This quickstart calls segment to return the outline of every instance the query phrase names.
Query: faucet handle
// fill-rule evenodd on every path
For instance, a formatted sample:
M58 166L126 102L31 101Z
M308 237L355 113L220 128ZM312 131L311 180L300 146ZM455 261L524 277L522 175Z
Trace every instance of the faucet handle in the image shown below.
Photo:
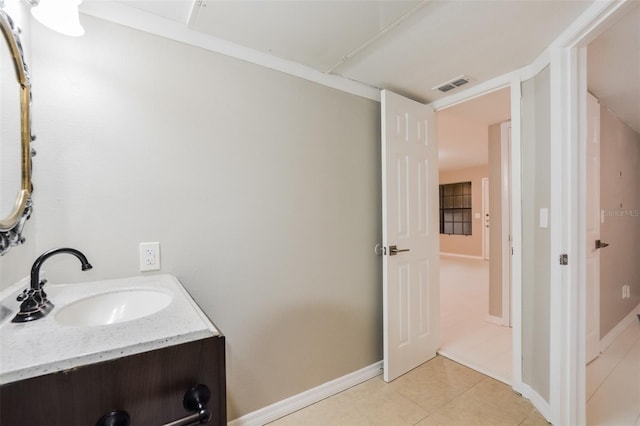
M36 291L30 288L22 291L22 293L17 296L16 300L21 302L22 301L27 299L33 296L35 292Z

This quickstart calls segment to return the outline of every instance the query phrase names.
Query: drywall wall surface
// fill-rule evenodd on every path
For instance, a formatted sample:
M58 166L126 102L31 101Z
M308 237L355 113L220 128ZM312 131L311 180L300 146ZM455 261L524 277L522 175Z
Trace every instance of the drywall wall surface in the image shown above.
M550 350L550 233L551 229L540 226L539 218L541 209L550 208L550 175L548 166L550 159L550 75L548 66L535 77L522 83L522 126L521 130L522 180L522 374L523 381L530 386L543 398L548 402L550 394L549 382L550 366L549 356Z
M50 282L71 282L139 275L138 244L159 241L162 272L176 275L226 337L229 421L382 360L381 258L373 251L381 237L380 107L378 103L241 61L83 15L86 34L81 38L65 37L35 26L32 30L35 128L40 146L36 167L38 252L57 246L71 246L85 252L95 269L82 273L74 257L57 256L45 264Z
M474 167L454 170L441 171L439 175L439 184L443 184L472 181L472 235L452 235L440 234L440 252L482 258L482 218L476 218L476 214L482 214L482 178L488 177L488 165Z
M605 107L601 105L601 162L600 173L601 240L610 245L600 250L600 338L605 336L640 303L640 136ZM625 284L630 287L629 298L623 298L622 288Z
M501 124L495 124L488 127L489 185L489 197L490 211L489 246L490 256L489 260L490 264L489 271L489 316L502 317L502 222L501 199L502 175L501 168L502 164L501 145Z

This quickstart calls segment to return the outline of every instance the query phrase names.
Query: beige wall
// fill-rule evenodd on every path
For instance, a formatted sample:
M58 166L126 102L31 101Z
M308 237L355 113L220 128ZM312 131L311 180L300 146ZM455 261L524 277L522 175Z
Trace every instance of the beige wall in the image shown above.
M548 66L534 78L523 82L522 87L521 165L522 179L522 347L522 380L548 402L550 397L550 265L550 228L540 228L539 223L539 210L550 206L550 175L548 166L551 154L550 137L550 74Z
M611 245L600 250L600 334L602 338L634 309L640 302L640 135L636 133L602 105L601 110L601 190L600 194L601 208L604 212L604 221L601 225L601 240ZM622 299L622 285L631 285L631 298Z
M83 15L86 34L81 38L64 37L34 25L32 29L35 146L38 154L34 161L35 223L30 223L37 254L59 245L75 247L87 254L95 269L82 273L70 256L51 259L44 265L50 282L72 282L138 275L138 243L160 241L163 273L175 274L226 336L229 416L230 420L382 360L381 261L372 248L381 240L380 104L261 67ZM27 276L32 260L15 251L0 259L4 277Z
M502 179L501 128L501 124L496 124L488 127L489 182L490 218L490 231L489 250L490 254L489 283L489 315L500 317L502 316L502 214L501 207L502 187L501 183Z
M470 181L472 182L472 235L468 236L458 235L440 235L440 252L471 256L482 257L482 219L475 219L475 214L482 214L482 178L488 177L488 166L484 165L465 169L446 171L441 171L439 175L439 183L443 184Z

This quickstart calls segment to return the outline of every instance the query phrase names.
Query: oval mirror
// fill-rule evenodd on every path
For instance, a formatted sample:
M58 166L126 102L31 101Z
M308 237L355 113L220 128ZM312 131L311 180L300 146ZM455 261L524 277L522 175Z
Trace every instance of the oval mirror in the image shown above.
M4 10L0 8L0 25L5 43L0 42L0 207L0 255L5 254L11 247L22 243L24 239L22 232L25 222L31 214L31 140L32 142L30 109L31 103L31 89L30 78L24 56L18 29Z

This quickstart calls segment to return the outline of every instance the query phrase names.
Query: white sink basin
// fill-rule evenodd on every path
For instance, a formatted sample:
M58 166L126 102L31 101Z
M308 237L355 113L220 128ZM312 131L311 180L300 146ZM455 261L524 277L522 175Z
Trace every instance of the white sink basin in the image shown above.
M10 321L17 307L16 298L29 284L29 276L0 292L0 314L4 314L0 327L0 385L98 363L207 338L221 335L175 276L167 274L156 274L90 282L66 284L48 283L46 289L49 299L56 305L48 315L36 321L19 324Z
M138 319L150 315L167 307L172 302L172 297L164 292L148 289L139 289L135 290L122 290L104 293L79 300L62 307L55 315L55 320L62 325L73 326L94 326L114 324Z

